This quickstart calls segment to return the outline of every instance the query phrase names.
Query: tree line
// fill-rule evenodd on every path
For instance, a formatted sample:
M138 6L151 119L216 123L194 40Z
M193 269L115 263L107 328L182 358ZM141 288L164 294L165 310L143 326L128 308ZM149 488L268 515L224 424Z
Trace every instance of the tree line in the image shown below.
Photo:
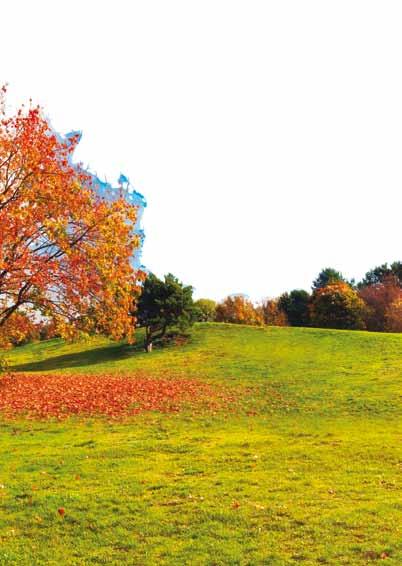
M384 264L371 269L360 282L349 281L338 271L332 268L324 268L313 282L311 292L299 288L282 294L278 298L264 300L257 305L242 295L227 296L220 304L203 298L195 303L201 312L201 319L205 320L241 324L283 326L315 327L386 332L402 332L402 262L396 261L390 265Z
M145 279L136 307L137 324L145 328L145 337L144 346L147 352L151 351L155 341L164 340L170 331L184 332L195 322L220 322L236 324L309 327L396 332L402 332L402 262L394 262L389 266L385 264L368 271L361 282L348 281L341 273L332 268L324 268L313 282L311 292L299 289L284 293L277 298L264 300L259 304L255 304L243 295L232 295L219 302L204 298L193 301L193 288L180 282L174 275L168 274L162 279L151 273Z

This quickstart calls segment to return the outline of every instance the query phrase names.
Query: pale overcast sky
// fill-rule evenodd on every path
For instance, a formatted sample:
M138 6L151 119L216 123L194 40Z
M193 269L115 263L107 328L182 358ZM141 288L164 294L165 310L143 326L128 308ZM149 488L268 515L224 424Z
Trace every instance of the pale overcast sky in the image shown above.
M148 201L143 224L147 233L142 262L158 275L171 271L196 288L196 295L219 299L230 293L243 292L256 299L299 287L307 288L322 267L333 266L349 277L360 278L371 266L401 258L402 114L402 5L401 1L310 0L215 0L71 1L67 2L9 0L1 5L0 56L0 83L9 82L9 103L32 99L43 105L55 128L63 133L75 128L84 131L78 158L112 182L122 170Z

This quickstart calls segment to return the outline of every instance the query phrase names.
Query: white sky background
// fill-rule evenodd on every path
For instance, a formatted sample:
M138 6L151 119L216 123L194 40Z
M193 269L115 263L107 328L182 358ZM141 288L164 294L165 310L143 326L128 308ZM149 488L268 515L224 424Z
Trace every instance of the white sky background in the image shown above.
M383 262L401 259L402 111L402 3L398 1L342 0L293 1L221 0L71 1L67 2L7 0L0 9L0 83L9 82L9 102L15 104L30 98L43 105L55 128L63 133L76 128L85 133L76 156L100 175L114 182L122 170L148 201L143 223L147 235L142 262L159 276L169 271L196 287L196 295L219 299L230 293L243 292L256 299L299 287L308 289L321 268L332 265L349 277L360 278L368 269Z

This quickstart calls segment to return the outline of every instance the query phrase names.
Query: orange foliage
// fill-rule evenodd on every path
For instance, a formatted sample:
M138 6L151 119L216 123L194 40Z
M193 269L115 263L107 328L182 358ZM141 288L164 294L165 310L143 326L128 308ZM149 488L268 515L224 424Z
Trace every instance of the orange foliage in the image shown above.
M34 323L25 313L15 312L10 316L0 328L0 347L5 348L9 348L13 346L22 344L26 342L39 339L40 333L39 325Z
M263 302L259 309L263 318L265 324L272 326L288 326L288 320L285 312L280 308L278 304L278 300L271 299Z
M402 290L397 279L392 276L387 276L381 282L371 285L366 286L359 291L359 295L364 301L368 307L365 316L366 324L368 330L379 331L383 331L389 329L389 324L392 327L398 326L396 316L392 314L395 304L402 300Z
M391 332L402 332L402 296L401 296L389 306L386 312L385 317L385 330Z
M222 387L214 387L197 379L150 378L141 374L132 376L106 375L65 375L40 374L26 375L20 374L6 375L1 378L0 397L0 416L10 418L17 418L22 415L31 419L42 419L53 418L64 419L74 415L88 416L93 415L104 415L110 418L121 418L149 411L158 411L164 413L176 413L182 410L201 411L233 410L238 404L238 398L233 389L227 390Z
M3 104L0 99L0 328L17 310L30 308L56 320L60 333L70 337L78 326L86 331L94 330L95 319L97 328L116 338L133 337L134 320L129 314L140 273L134 273L129 260L140 241L132 232L137 210L123 199L110 203L100 199L90 185L90 179L81 169L71 166L69 158L79 139L65 143L57 139L38 107L21 108L15 116L7 117L4 110L5 87L2 88Z
M261 313L256 309L251 301L240 295L229 296L216 307L216 321L221 322L240 324L259 325L263 325L263 319Z

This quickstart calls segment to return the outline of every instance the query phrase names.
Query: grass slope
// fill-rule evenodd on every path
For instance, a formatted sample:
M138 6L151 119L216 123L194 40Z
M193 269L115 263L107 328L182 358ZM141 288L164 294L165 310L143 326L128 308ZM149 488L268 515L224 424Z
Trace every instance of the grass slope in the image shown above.
M70 345L55 341L22 347L6 353L15 371L124 372L144 371L154 376L190 377L240 388L252 388L250 404L258 414L174 415L144 414L124 423L110 423L101 419L71 420L60 423L0 420L0 564L175 564L207 565L370 564L378 561L399 566L402 562L401 523L402 509L399 477L401 470L401 423L402 335L282 328L255 328L213 324L196 326L192 340L184 346L167 348L147 355L136 349L102 340ZM56 511L62 506L66 511L63 519Z

